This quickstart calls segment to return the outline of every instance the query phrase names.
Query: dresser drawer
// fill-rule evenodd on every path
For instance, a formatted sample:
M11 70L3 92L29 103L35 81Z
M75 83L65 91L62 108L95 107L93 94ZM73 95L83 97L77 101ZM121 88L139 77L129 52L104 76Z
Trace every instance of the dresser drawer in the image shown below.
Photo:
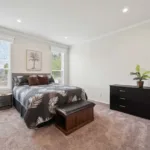
M118 100L118 104L121 105L127 106L129 101L128 98L123 97L119 97Z
M1 102L0 103L0 107L11 106L11 105L10 101L9 103L5 101Z
M126 105L118 104L117 106L117 110L124 112L127 112L128 110L128 106Z
M122 87L111 87L110 90L111 94L114 94L119 96L120 97L126 97L127 98L129 94L130 89Z
M6 95L8 96L0 96L0 107L11 106L12 104L12 96L10 95Z
M123 97L119 97L118 100L117 108L119 111L126 112L129 110L129 102L128 98Z
M110 105L116 105L116 104L120 105L127 106L129 99L129 95L128 97L129 93L129 90L127 88L117 87L111 87L110 92Z
M11 97L3 97L1 98L0 96L0 102L11 102Z
M127 93L128 89L120 87L118 87L118 92L121 93Z

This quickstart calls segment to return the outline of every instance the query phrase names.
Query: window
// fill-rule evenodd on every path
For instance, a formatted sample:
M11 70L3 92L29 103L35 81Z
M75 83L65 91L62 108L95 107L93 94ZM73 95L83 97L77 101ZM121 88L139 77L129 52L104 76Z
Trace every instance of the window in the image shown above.
M11 71L10 70L10 45L11 43L7 41L0 40L0 88L10 88L11 83L9 82L11 81L10 78Z
M68 49L69 51L68 47L67 47L51 46L51 50L52 56L51 55L52 65L52 74L54 78L56 83L64 84L68 84L69 77L68 72L69 67L68 60L69 62L69 57L68 53L69 55Z
M64 53L62 52L52 51L52 74L56 83L64 84Z

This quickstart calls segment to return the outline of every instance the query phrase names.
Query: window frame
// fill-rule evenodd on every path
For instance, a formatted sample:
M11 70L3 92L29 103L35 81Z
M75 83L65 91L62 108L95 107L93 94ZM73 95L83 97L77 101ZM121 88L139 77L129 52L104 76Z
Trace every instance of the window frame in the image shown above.
M69 82L69 70L68 72L69 68L69 48L59 47L52 45L54 46L51 46L50 50L51 48L51 57L52 55L53 50L55 52L59 52L64 54L64 63L63 61L64 65L64 69L63 67L64 70L63 79L64 77L63 81L64 79L64 84L68 84ZM51 73L52 71L52 65L51 67Z
M7 86L0 86L0 91L5 90L10 90L11 88L12 83L11 80L11 75L12 77L11 72L11 54L12 44L13 40L8 39L8 41L5 37L3 40L3 37L2 39L0 35L0 41L5 41L9 43L10 44L9 47L9 52L8 56L9 54L8 58L9 56L8 62L8 66L10 67L6 68L2 68L5 70L8 70L8 75Z
M53 52L57 53L61 53L61 58L63 54L63 59L61 59L61 63L63 63L63 68L61 65L61 70L53 70L53 68L51 72L53 76L53 72L61 72L62 74L62 78L61 76L62 82L61 84L64 84L65 80L64 75L65 68L64 70L64 54L65 56L64 52L55 50L52 50L51 52L52 54L52 58L53 56ZM55 79L54 78L54 80L55 80Z

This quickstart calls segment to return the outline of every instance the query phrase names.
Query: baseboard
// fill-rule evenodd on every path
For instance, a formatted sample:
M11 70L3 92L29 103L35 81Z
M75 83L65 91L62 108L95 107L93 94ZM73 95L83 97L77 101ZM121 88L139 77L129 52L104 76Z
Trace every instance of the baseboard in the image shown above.
M101 101L90 99L88 100L91 101L92 101L96 103L101 103L109 105L109 102Z

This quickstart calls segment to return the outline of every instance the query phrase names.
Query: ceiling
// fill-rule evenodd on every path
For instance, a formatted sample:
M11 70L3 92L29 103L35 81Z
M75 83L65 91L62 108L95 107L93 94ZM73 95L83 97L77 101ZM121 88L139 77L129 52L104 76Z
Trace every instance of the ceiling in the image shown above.
M94 39L105 34L128 26L150 19L150 0L0 0L0 26L9 28L23 32L40 36L44 37L50 40L54 40L66 44L71 45L80 42L88 40ZM129 13L123 14L121 10L126 6L129 8ZM23 23L18 23L16 20L21 19ZM66 36L69 39L65 39Z

